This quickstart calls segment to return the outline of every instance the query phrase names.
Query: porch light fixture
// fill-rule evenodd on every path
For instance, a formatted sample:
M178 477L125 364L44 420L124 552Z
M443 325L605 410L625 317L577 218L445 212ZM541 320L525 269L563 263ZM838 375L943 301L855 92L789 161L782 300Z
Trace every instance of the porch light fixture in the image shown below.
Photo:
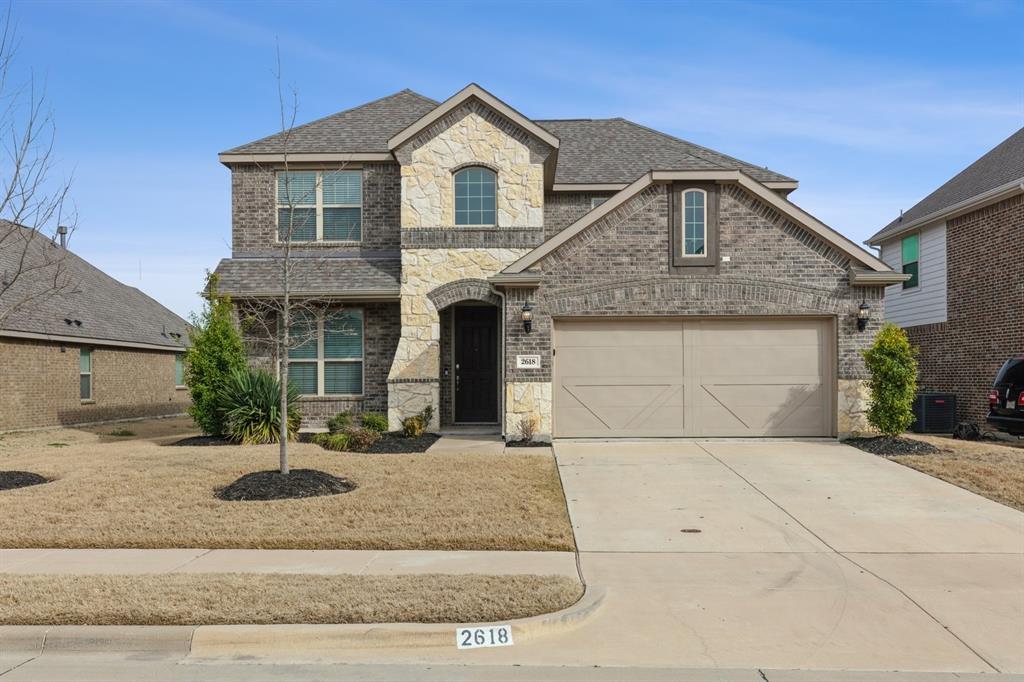
M532 307L528 301L524 303L524 304L521 310L521 318L523 325L524 332L528 334L532 332Z
M857 311L857 327L858 331L863 332L866 328L870 314L870 307L863 299Z

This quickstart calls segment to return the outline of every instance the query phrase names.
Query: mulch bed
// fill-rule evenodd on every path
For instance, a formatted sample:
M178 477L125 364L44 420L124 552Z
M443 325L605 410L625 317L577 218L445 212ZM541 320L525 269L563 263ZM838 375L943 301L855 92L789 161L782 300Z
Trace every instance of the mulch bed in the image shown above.
M40 475L32 472L16 471L0 471L0 491L20 488L47 483L50 480Z
M205 435L201 436L188 437L168 444L170 446L183 446L187 447L196 446L214 446L235 445L239 444L223 436L216 436Z
M363 452L375 454L396 454L423 453L441 437L437 435L426 433L418 437L405 437L399 432L391 432L382 434L380 439L369 448Z
M853 446L872 454L888 456L913 455L922 455L940 453L940 449L929 443L922 441L901 437L884 437L854 438L843 441L844 444Z
M355 489L357 485L347 480L315 469L293 469L286 476L276 470L256 472L245 475L228 485L216 491L216 497L226 501L259 501L308 498L346 493Z
M536 441L514 440L505 442L506 447L550 447L551 443Z

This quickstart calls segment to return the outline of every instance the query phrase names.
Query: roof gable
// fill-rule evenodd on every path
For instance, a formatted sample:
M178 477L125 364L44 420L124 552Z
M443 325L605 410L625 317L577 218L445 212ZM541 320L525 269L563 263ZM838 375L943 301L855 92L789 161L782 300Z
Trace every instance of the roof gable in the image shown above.
M507 267L501 274L505 276L521 274L541 261L571 239L584 231L655 183L681 180L700 181L735 182L752 194L857 263L875 272L891 273L891 269L883 262L853 242L821 222L772 190L738 170L702 170L682 171L672 170L668 171L650 171L643 174L624 189Z
M471 83L407 127L394 135L388 141L389 149L394 150L412 139L427 128L470 100L475 98L549 146L555 149L559 148L559 141L557 137L476 84Z
M905 212L869 239L868 243L875 244L929 221L942 219L944 213L969 204L972 199L990 198L994 200L1003 188L1014 190L1014 185L1024 185L1024 127L1002 142Z

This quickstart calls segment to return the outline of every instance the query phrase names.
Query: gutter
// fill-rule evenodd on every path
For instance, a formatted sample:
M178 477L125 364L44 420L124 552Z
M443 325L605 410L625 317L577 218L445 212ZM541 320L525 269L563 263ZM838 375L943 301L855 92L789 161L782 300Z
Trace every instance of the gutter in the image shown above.
M488 281L495 286L500 286L508 288L534 288L540 285L542 276L541 273L532 272L514 273L510 273L500 272L488 278Z
M958 216L990 203L994 203L1000 200L1024 191L1024 179L1018 179L926 215L899 226L897 230L887 233L883 230L867 240L865 244L877 246L884 242L929 223Z
M181 352L187 349L185 345L175 346L166 346L155 344L104 339L47 334L43 333L6 330L0 330L0 337L7 337L46 341L67 344L105 346L151 350L166 352Z
M301 291L295 292L292 294L299 297L316 298L330 300L365 301L395 301L400 300L400 289L379 289L377 290L366 290L340 294L335 291ZM220 289L221 292L235 299L275 299L280 297L280 293L254 293L236 292Z
M889 285L898 284L910 279L911 275L891 271L887 272L871 271L858 268L851 268L849 272L849 282L851 286L866 287L889 286Z
M326 163L374 161L394 161L394 155L388 152L316 153L243 153L223 152L218 155L218 160L225 165L240 163L256 164L265 163L284 163L286 158L289 163Z

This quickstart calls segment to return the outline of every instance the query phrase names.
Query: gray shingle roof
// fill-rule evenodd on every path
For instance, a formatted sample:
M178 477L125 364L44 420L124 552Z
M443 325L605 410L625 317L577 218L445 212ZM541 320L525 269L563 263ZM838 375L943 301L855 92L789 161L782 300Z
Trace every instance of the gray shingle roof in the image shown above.
M388 139L410 125L436 107L439 103L407 89L386 97L295 127L291 132L288 151L292 153L322 153L389 152ZM284 148L284 133L279 133L229 150L224 153L281 153Z
M8 331L161 346L178 350L187 344L187 322L139 290L117 281L70 251L62 249L40 234L5 221L0 222L0 279L14 283L0 294L0 311L5 311L37 295L30 305L21 306L0 322L0 328ZM29 268L18 267L23 253ZM172 332L181 335L178 340Z
M791 178L621 118L607 119L543 120L534 121L561 140L555 183L630 183L647 170L743 170L759 181L794 182ZM407 89L386 97L297 127L292 130L288 150L292 153L388 153L388 140L437 107L438 102ZM284 149L284 135L280 133L228 150L224 154L281 153Z
M1014 181L1024 182L1024 127L1005 140L923 199L868 240L871 244L897 233L910 223L925 216L941 212L956 205Z
M606 119L542 120L535 121L557 136L561 141L555 183L630 183L647 170L742 170L755 179L763 182L770 181L793 182L791 178L621 118Z
M369 294L393 293L397 297L400 290L400 257L378 258L332 257L317 256L313 257L294 257L292 261L293 272L292 291L297 295L313 296L343 293L347 295L357 295L361 292ZM219 278L218 287L221 292L236 297L279 295L283 288L280 260L268 257L222 259L215 270Z

